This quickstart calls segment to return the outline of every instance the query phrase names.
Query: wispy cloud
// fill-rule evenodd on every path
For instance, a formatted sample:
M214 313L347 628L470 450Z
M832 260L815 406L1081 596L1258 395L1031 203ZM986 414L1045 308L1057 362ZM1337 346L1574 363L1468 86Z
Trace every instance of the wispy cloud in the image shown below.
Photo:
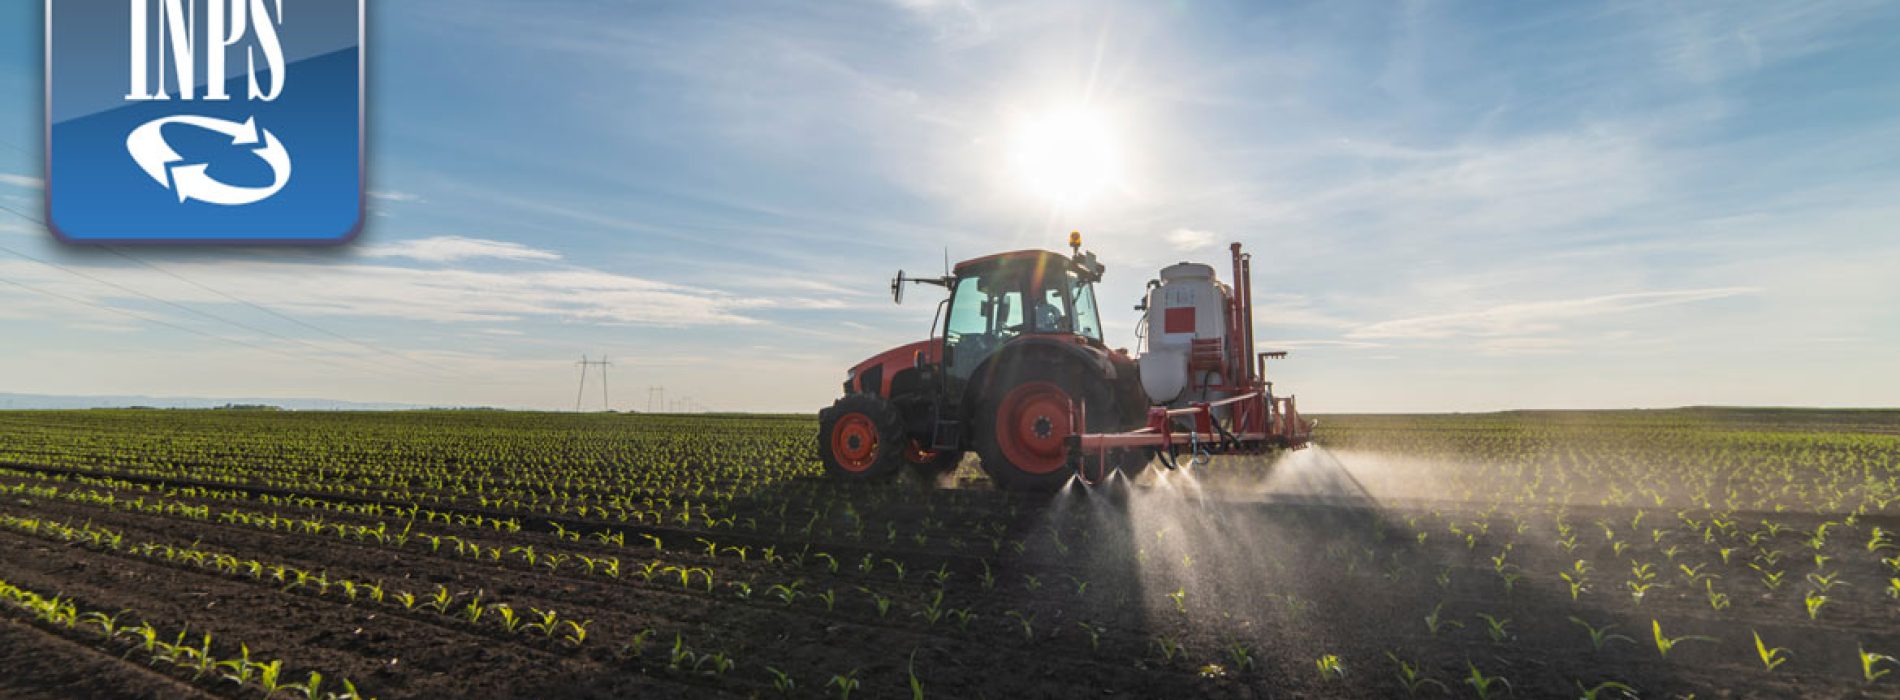
M26 189L43 189L44 183L42 179L36 177L0 172L0 184L3 184Z
M451 236L438 236L363 247L357 249L358 254L369 257L398 257L430 262L452 262L471 259L486 258L513 260L532 260L551 261L560 260L562 256L556 252L534 248L511 242Z
M1182 252L1195 252L1207 249L1217 244L1218 236L1211 232L1186 228L1178 228L1169 232L1166 236L1169 245Z
M416 194L398 191L385 191L371 190L366 193L370 198L383 201L407 203L412 202L420 202L424 200L421 196Z
M1637 292L1564 300L1506 304L1475 311L1414 317L1378 322L1351 330L1345 335L1353 339L1442 339L1455 337L1522 338L1550 333L1560 329L1565 321L1624 313L1645 309L1707 301L1756 293L1759 289L1747 287L1727 287L1702 289ZM1520 341L1517 346L1525 348L1535 345L1550 346L1547 342Z
M213 281L218 290L292 315L369 318L456 323L538 320L579 321L684 327L759 324L748 310L823 307L826 301L742 296L718 290L666 283L632 276L587 269L494 272L459 269L427 269L365 264L248 261L168 264L167 269L188 279ZM32 262L0 260L0 276L96 303L143 303L145 299L78 279ZM153 296L182 304L228 304L229 300L147 268L89 268L67 265Z

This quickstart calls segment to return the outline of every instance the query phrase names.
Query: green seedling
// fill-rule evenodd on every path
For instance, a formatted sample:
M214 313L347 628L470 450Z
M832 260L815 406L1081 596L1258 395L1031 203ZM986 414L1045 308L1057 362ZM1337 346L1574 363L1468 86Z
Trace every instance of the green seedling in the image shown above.
M1686 641L1698 641L1717 642L1718 640L1712 637L1700 635L1690 635L1679 637L1668 637L1663 633L1658 620L1652 620L1653 637L1660 656L1666 657L1679 644Z
M1341 659L1335 654L1328 654L1320 656L1316 661L1316 667L1322 680L1329 681L1339 680L1344 677L1346 670Z
M1751 631L1758 657L1764 666L1765 670L1772 672L1775 668L1786 662L1791 652L1784 648L1774 647L1768 647L1761 638L1758 632Z
M1401 659L1388 650L1385 654L1398 666L1397 677L1401 685L1406 691L1409 696L1416 697L1420 689L1428 685L1434 686L1443 692L1447 693L1451 691L1442 683L1423 675L1422 666L1415 662L1409 662Z
M1609 642L1617 640L1634 643L1632 638L1611 632L1616 626L1612 624L1606 624L1600 627L1595 627L1578 617L1572 616L1568 619L1575 624L1584 628L1587 632L1591 641L1593 651L1601 652Z
M1480 700L1489 700L1495 692L1494 687L1501 685L1508 690L1512 685L1504 678L1500 676L1486 676L1471 662L1467 661L1469 673L1464 683L1473 687L1474 691Z

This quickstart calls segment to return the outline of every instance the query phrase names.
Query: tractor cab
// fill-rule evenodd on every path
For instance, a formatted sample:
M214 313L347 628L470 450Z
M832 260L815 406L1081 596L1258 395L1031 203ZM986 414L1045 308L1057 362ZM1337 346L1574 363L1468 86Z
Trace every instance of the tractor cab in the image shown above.
M1102 346L1103 338L1093 284L1100 278L1101 264L1040 250L1026 250L994 255L967 261L956 266L941 337L945 377L953 383L967 382L982 364L1011 341L1031 335Z

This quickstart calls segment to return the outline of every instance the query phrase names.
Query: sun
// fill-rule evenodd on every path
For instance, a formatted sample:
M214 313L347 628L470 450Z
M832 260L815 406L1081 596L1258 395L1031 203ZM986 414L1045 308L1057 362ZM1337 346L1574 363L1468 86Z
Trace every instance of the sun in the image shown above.
M1078 107L1055 110L1025 118L1017 125L1011 147L1012 166L1021 183L1030 194L1045 199L1060 207L1080 206L1118 185L1121 177L1121 161L1116 134L1111 121L1099 110Z

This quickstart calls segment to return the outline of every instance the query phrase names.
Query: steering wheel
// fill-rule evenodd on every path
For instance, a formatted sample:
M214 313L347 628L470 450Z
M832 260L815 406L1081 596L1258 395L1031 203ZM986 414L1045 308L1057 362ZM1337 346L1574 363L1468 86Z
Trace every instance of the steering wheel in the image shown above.
M996 342L995 337L987 334L977 334L961 337L958 345L959 349L959 356L981 357L987 355L993 349Z
M1052 304L1037 304L1035 314L1038 327L1054 331L1060 330L1064 320L1062 312Z

